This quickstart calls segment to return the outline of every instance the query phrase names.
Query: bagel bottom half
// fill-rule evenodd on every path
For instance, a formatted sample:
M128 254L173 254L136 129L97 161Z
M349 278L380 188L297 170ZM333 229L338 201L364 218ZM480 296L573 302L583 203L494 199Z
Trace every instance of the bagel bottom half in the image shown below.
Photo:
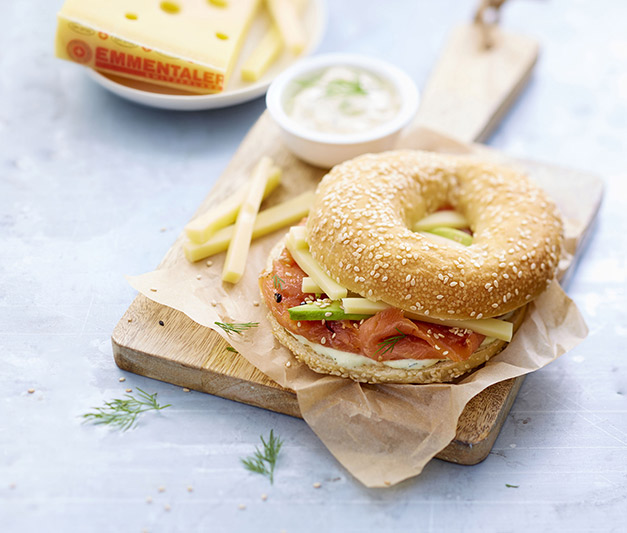
M297 359L305 364L315 372L349 378L355 381L374 384L379 383L420 384L450 382L478 367L503 350L508 343L501 340L496 340L476 350L467 360L459 362L443 360L431 366L420 369L401 369L391 367L377 361L354 368L345 368L339 364L332 358L317 352L297 339L277 321L270 311L267 316L272 328L272 332L279 342L291 351ZM274 259L278 258L284 247L284 239L277 244L269 255L265 271L262 275L272 272ZM513 312L509 319L513 324L514 334L523 321L527 306L523 306Z

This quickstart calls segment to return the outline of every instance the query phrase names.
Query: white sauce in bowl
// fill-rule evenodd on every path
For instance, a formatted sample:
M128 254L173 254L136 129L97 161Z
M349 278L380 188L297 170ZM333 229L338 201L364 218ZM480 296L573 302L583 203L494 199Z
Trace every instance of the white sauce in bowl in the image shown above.
M365 132L392 120L399 112L401 105L398 94L391 84L372 73L360 68L344 66L333 66L323 70L307 75L292 81L284 104L286 113L295 121L307 128L319 132L335 134L352 134Z

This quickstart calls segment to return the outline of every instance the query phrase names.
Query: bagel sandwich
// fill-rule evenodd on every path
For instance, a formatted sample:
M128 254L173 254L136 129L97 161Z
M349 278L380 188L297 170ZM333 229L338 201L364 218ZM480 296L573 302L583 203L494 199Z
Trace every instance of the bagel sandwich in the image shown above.
M558 211L547 195L519 171L470 158L416 151L396 151L362 156L334 167L319 184L308 219L292 229L272 251L258 281L274 336L311 370L369 383L421 383L450 382L486 362L505 347L523 320L527 304L544 290L555 275L560 255L563 227Z

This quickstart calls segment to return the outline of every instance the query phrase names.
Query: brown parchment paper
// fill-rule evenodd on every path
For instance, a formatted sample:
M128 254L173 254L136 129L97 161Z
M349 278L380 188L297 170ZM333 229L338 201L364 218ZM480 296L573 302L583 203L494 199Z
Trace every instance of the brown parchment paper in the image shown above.
M456 384L408 385L367 385L336 377L317 374L296 360L290 352L276 341L271 332L257 284L257 276L265 266L269 252L285 232L281 231L253 242L244 277L237 285L223 284L221 278L224 253L212 258L213 266L207 267L204 260L192 265L186 261L181 251L172 266L128 279L131 285L148 298L182 312L201 325L214 329L244 357L280 385L295 391L303 418L342 465L367 487L387 487L419 474L427 462L448 445L455 435L458 418L470 399L492 384L539 369L575 346L587 335L587 328L575 305L555 282L531 305L524 322L508 347L484 366ZM477 153L491 159L503 159L500 155L481 147L466 145L420 128L401 140L401 146L457 153ZM566 218L566 250L560 269L566 269L585 225L585 213L573 209L574 218ZM240 335L228 335L215 325L215 321L226 322L258 322L259 326ZM300 192L312 183L291 184L290 189ZM559 195L552 191L555 201L562 207ZM291 180L287 169L283 180Z

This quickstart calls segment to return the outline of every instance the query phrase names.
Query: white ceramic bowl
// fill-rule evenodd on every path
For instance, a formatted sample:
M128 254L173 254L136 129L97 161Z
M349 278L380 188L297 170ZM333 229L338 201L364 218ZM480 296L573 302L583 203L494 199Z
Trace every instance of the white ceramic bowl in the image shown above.
M339 163L365 153L376 152L392 149L401 131L415 116L418 106L418 92L412 79L400 69L386 62L370 57L358 55L334 53L316 56L300 61L280 74L271 84L266 97L267 108L275 121L280 127L283 139L289 150L302 160L319 167L329 168ZM375 75L391 84L399 96L400 108L394 118L366 132L351 134L333 134L310 130L293 119L285 112L286 92L292 81L332 66L342 66L357 67Z

